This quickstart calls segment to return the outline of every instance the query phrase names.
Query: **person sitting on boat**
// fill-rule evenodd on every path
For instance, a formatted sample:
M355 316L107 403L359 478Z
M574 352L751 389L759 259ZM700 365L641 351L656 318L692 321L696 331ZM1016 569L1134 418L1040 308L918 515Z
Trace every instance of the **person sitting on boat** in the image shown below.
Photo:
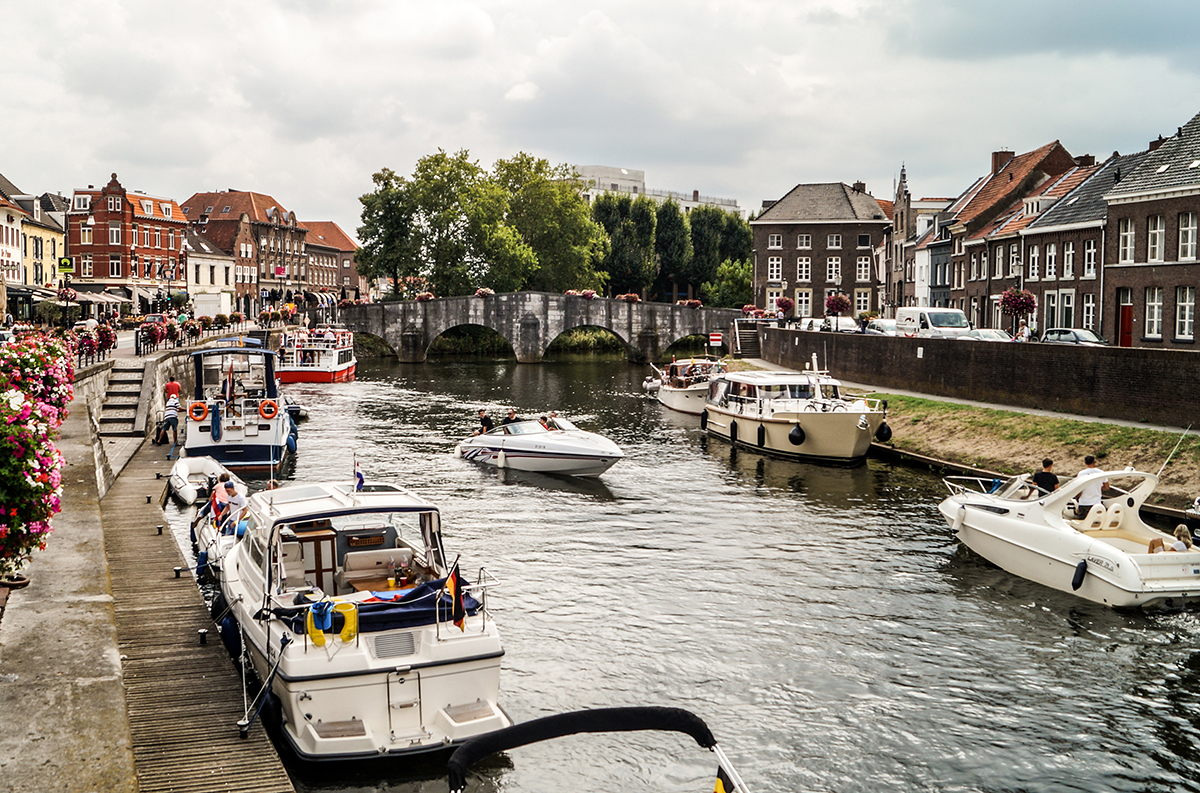
M1162 538L1155 538L1150 541L1148 549L1149 553L1157 553L1165 551L1183 552L1191 550L1193 545L1191 533L1185 524L1178 524L1174 532L1175 541L1168 546Z
M509 408L506 417L501 420L501 425L505 425L517 422L522 420L517 414L514 408Z
M238 492L235 485L232 481L227 481L223 487L227 495L227 501L222 507L218 519L223 533L231 533L244 513L248 503L246 497Z
M548 417L544 415L539 417L538 421L545 429L549 430L550 428L548 424Z
M1089 480L1077 498L1076 516L1080 519L1084 519L1092 506L1102 503L1103 490L1108 484L1104 471L1097 467L1095 458L1092 454L1084 457L1085 467L1078 475L1079 478L1085 478Z
M326 330L323 337L326 342L331 346L335 340L336 337L334 332L331 328Z
M487 414L485 409L480 409L478 412L480 423L480 427L474 431L473 435L479 435L490 431L494 428L494 424L491 418Z
M1045 458L1042 462L1042 470L1033 475L1032 480L1038 487L1042 493L1049 493L1057 489L1059 485L1059 480L1056 474L1052 471L1053 463L1051 459Z
M546 420L545 425L549 430L559 430L561 428L557 421L557 413L554 411L550 411Z

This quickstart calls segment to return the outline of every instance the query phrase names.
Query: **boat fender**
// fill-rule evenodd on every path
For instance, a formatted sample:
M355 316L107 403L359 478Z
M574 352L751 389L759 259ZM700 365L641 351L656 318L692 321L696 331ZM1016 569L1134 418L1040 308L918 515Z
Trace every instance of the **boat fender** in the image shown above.
M737 443L738 435L738 431L736 421L731 421L729 427L729 431L730 441L733 445Z
M235 659L240 657L242 653L241 636L236 618L232 614L228 614L221 621L218 628L222 641L228 651Z
M1072 582L1072 590L1078 590L1082 585L1088 569L1087 559L1080 561L1076 567Z
M498 468L506 468L506 457L505 453L502 448L497 454L495 458L495 463Z
M708 415L707 410L703 410L700 416L700 427L703 432L707 429L708 419Z
M806 439L806 433L799 424L796 424L789 433L788 438L791 444L798 446L803 444Z
M892 431L890 427L886 422L882 422L877 429L875 435L877 440L882 443L887 443L892 437Z
M213 441L220 441L222 435L221 420L221 411L219 410L214 411L211 423L210 433Z
M765 446L766 434L765 425L760 424L757 431L757 445L761 448Z
M208 551L202 551L198 554L195 572L198 580L204 580L205 576L208 571Z
M297 448L297 444L295 436L289 435L286 440L286 444L289 452L294 454Z
M454 455L457 458L463 458L463 452L462 445L460 444L455 446Z
M343 623L339 635L342 642L347 643L353 641L357 634L357 607L356 603L340 602L334 605L334 610L342 615Z
M965 522L966 513L967 511L965 505L960 505L957 510L955 516L952 526L952 530L956 533L960 532Z
M194 548L197 544L197 540L195 530L195 524L193 523L189 530L189 534L190 542Z

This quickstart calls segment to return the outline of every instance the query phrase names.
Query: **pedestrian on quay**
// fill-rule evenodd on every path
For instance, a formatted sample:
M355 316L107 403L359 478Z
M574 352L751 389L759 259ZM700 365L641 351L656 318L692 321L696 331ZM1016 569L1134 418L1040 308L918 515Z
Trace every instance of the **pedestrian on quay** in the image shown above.
M163 439L165 442L165 435L168 429L171 435L171 441L174 448L178 443L178 416L181 405L178 395L178 391L168 396L164 410Z
M177 381L175 377L171 376L168 382L164 388L166 398L174 397L179 398L181 391L181 386Z
M1021 342L1029 342L1031 338L1031 333L1026 321L1023 318L1019 323L1019 327L1014 341Z
M1059 488L1059 478L1052 472L1053 462L1049 457L1042 460L1042 470L1033 475L1032 480L1040 489L1042 493L1050 493Z

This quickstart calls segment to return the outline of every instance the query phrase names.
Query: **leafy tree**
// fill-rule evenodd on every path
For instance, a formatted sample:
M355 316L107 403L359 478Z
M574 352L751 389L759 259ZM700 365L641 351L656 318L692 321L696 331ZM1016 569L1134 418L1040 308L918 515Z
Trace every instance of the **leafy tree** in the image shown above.
M468 258L475 285L488 287L496 291L518 291L524 288L531 275L538 267L537 255L522 238L518 230L508 222L510 210L510 195L502 186L492 181L479 181L460 198L467 218Z
M476 162L470 160L466 149L451 155L440 149L436 153L419 159L409 184L416 210L415 218L418 231L419 253L423 273L430 281L434 293L439 296L471 294L483 275L482 258L469 249L471 223L465 203L470 201L470 193L484 177L484 172Z
M693 254L690 224L678 204L673 200L668 200L657 207L657 222L655 234L655 249L659 270L659 282L664 286L670 283L672 296L678 294L678 284L687 282L687 277ZM690 288L687 295L691 297L692 292Z
M726 219L722 230L720 244L720 257L722 261L728 259L738 261L746 261L751 260L753 247L753 232L749 223L736 214L725 212Z
M714 281L717 276L717 268L722 261L721 254L721 242L728 216L719 208L711 206L699 206L692 210L689 217L694 255L687 276L688 284L698 285Z
M740 307L753 301L752 270L750 261L725 260L717 268L714 280L703 284L701 290L706 304L717 307Z
M655 275L654 250L655 229L657 221L655 202L643 195L634 200L624 195L604 194L593 205L593 216L608 232L611 246L602 266L615 293L639 293L652 283Z
M420 270L417 235L415 224L416 208L406 180L386 167L371 177L377 189L360 197L363 224L357 230L361 246L354 256L358 272L370 279L385 277L392 279L393 289L398 291L403 277L416 275Z

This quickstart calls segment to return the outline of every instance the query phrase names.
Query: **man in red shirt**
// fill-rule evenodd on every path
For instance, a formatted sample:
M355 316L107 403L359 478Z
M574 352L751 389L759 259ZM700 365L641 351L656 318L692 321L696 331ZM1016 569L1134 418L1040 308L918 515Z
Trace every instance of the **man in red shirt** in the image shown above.
M165 387L165 396L167 400L174 396L178 398L181 391L181 386L176 380L176 378L172 376L169 380Z

